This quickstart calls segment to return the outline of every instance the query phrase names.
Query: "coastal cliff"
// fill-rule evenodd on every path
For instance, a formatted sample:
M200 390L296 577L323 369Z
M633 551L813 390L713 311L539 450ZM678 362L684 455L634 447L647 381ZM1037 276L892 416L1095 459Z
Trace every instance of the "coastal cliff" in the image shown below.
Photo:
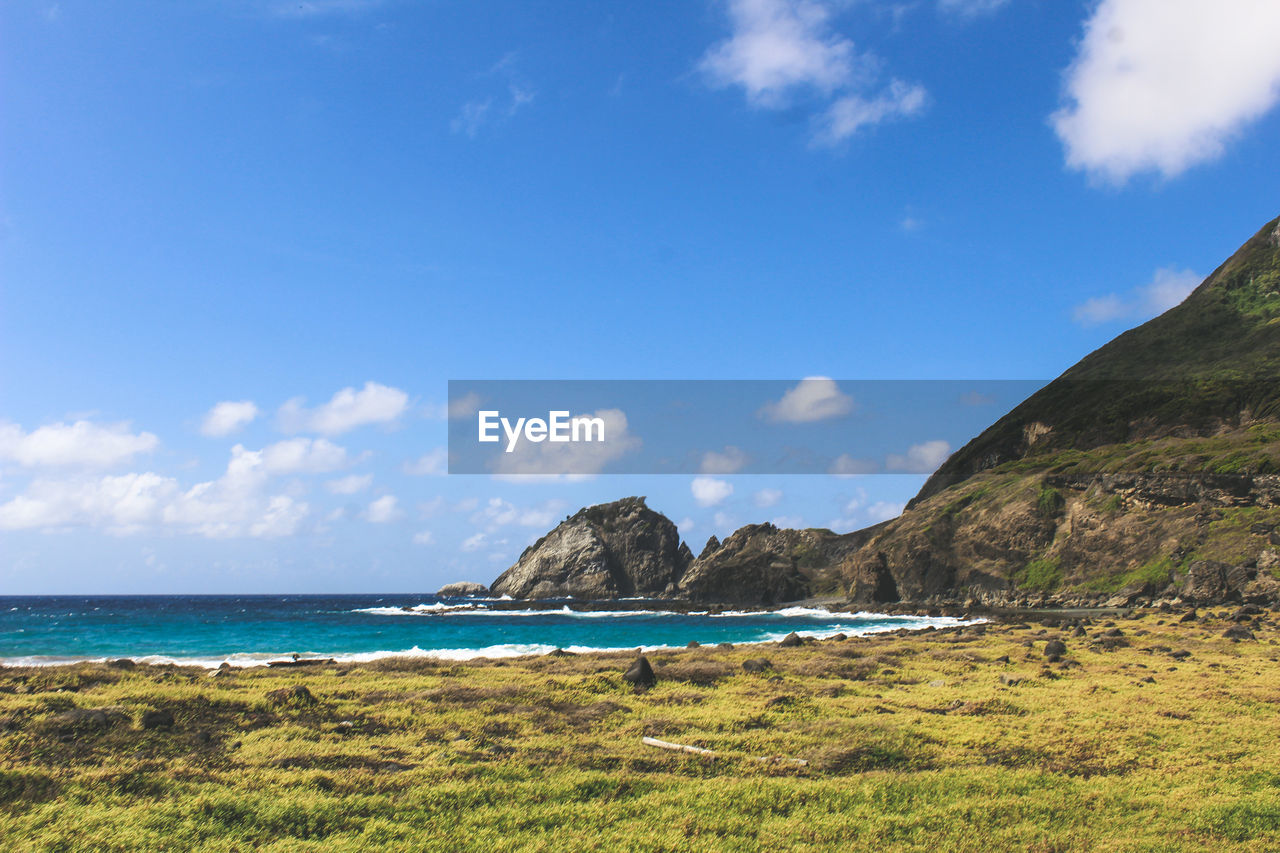
M568 518L524 551L516 563L490 585L491 594L525 598L552 598L567 597L601 599L635 595L652 595L674 590L694 556L680 539L676 526L663 515L647 507L644 497L629 497L615 502L584 508Z

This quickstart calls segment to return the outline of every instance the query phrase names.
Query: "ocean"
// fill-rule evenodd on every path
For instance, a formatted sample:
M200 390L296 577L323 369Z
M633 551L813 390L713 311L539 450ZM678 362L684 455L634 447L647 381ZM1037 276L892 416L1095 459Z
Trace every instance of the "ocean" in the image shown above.
M689 644L774 642L793 631L803 636L856 635L897 629L960 624L960 619L831 612L823 608L793 607L764 612L742 610L674 612L653 601L594 603L585 610L582 602L527 603L475 598L442 599L428 594L359 595L43 596L0 597L0 663L11 665L55 664L78 661L130 658L140 662L248 666L297 654L357 662L402 655L460 660L539 654L561 648L572 652L685 646Z

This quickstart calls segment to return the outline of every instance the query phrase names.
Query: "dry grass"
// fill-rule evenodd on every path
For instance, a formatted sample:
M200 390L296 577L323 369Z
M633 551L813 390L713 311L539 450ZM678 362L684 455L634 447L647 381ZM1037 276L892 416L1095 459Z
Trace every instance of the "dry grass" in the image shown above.
M0 670L0 846L11 850L724 849L1175 850L1280 848L1280 629L1268 613L1244 623L1257 639L1236 642L1221 636L1233 622L1223 609L1189 624L1159 613L1085 626L1017 625L821 642L799 647L698 648L652 655L660 684L638 692L621 681L628 655L586 655L468 663L392 660L306 672L257 669L216 676L195 668L82 666ZM715 760L645 748L645 734L716 750ZM141 717L151 710L169 711L174 725L145 729ZM1045 642L1061 637L1069 653L1052 664L1043 655ZM774 666L761 672L744 672L742 661L763 656ZM770 757L805 758L807 766L758 760ZM314 701L285 690L303 684Z

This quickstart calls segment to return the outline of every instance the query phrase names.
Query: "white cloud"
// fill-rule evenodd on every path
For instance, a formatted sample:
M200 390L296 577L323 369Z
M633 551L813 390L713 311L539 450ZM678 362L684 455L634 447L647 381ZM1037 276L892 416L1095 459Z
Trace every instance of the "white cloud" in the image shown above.
M1138 172L1153 171L1170 178L1197 164L1220 157L1227 143L1274 106L1280 93L1280 5L1275 0L1101 0L1088 19L1077 56L1065 76L1064 105L1050 120L1066 149L1067 165L1120 184Z
M43 426L25 434L18 424L0 422L0 459L11 460L25 467L68 467L109 468L131 460L135 455L151 452L159 445L158 438L150 432L131 433L127 423L101 425L85 420L78 420L71 424L61 422Z
M841 454L831 463L827 473L840 477L851 477L876 473L879 468L879 464L872 460L856 458L848 454Z
M639 448L642 443L640 439L629 432L628 420L624 412L618 409L600 409L588 415L572 415L571 418L583 417L598 418L604 422L604 441L553 442L545 441L538 443L521 440L512 452L497 452L489 464L495 475L525 477L532 475L550 476L565 475L588 476L598 474L606 465Z
M336 435L364 425L395 422L406 410L409 402L409 396L402 390L369 381L358 391L352 387L344 388L333 395L330 401L313 409L304 408L302 397L291 399L281 406L278 415L280 427L286 432L312 431L325 435Z
M205 415L200 428L201 433L210 437L222 437L238 431L256 418L260 412L257 406L251 401L223 401L218 403Z
M1187 269L1180 270L1171 267L1158 269L1150 283L1135 288L1124 296L1113 293L1091 298L1073 308L1073 319L1081 325L1088 327L1119 320L1144 321L1160 314L1181 303L1203 279L1199 274Z
M716 529L723 531L734 531L737 527L737 518L731 514L721 511L717 511L713 517L713 523Z
M287 495L270 495L265 492L268 476L261 451L248 451L239 445L233 448L226 472L217 480L201 482L184 491L175 479L149 472L111 476L58 479L37 478L30 483L24 493L0 505L0 529L57 529L67 527L91 527L119 536L147 531L198 535L213 538L240 537L274 537L294 534L310 510L307 504Z
M772 519L770 523L781 529L802 529L804 526L804 520L801 516L793 515L788 516L779 516Z
M386 495L371 502L366 510L365 517L370 523L383 524L395 521L402 517L403 513L398 506L398 499L392 495Z
M474 552L479 550L488 544L488 539L485 533L476 533L462 542L460 548L463 552Z
M802 380L793 388L787 390L779 401L767 403L760 411L760 415L773 422L801 423L812 422L845 416L853 410L853 398L840 391L836 383L828 377L809 377Z
M434 449L415 460L406 462L403 469L406 474L421 476L443 475L447 473L447 464L448 458L447 449L443 447Z
M864 127L896 116L917 114L924 104L924 89L895 79L880 94L869 94L880 61L870 53L859 53L852 41L831 29L828 5L814 0L730 0L728 7L731 35L708 50L697 67L714 88L741 87L752 106L775 109L788 108L797 95L816 96L826 107L817 122L816 138L823 143L836 143Z
M176 497L163 511L161 520L168 528L214 538L248 536L268 538L293 535L309 513L309 505L288 495L266 495L265 490L269 475L262 451L248 451L240 444L232 448L227 468L219 479L197 484Z
M266 447L261 451L264 470L272 474L309 473L326 473L341 469L348 463L347 453L345 449L324 439L296 438L281 441Z
M177 482L172 479L149 472L69 480L36 479L30 484L25 492L0 506L0 528L9 530L88 526L99 527L116 534L133 533L156 522L162 509L178 492Z
M737 472L745 466L748 460L746 453L734 446L726 446L723 452L710 451L704 454L701 461L699 471L704 474L732 474Z
M469 392L455 399L450 399L445 409L448 419L460 419L475 416L479 410L482 400L476 392Z
M922 112L927 102L927 91L919 84L911 84L895 79L881 93L869 98L856 94L850 94L835 100L817 120L815 132L815 143L834 146L866 126L874 125L891 118L910 117Z
M492 104L491 98L480 101L474 101L464 104L459 114L450 122L450 128L453 133L461 133L469 137L474 138L485 121Z
M473 524L484 527L487 532L493 532L502 527L512 525L547 530L554 526L565 507L564 502L556 499L551 499L536 507L528 508L521 508L503 499L494 497L490 499L485 506L474 514L470 519Z
M859 59L851 41L829 30L827 9L819 3L802 0L731 0L728 6L733 35L707 51L699 67L718 87L741 86L751 102L764 106L780 106L794 89L810 87L826 94L845 86L855 74Z
M995 12L1007 4L1009 0L938 0L938 9L944 13L964 18L971 18Z
M325 485L328 491L334 494L345 495L351 495L368 489L373 482L373 474L367 474L361 475L353 474L348 476L328 481Z
M754 493L753 498L753 502L756 507L763 508L767 508L777 505L781 500L783 496L783 492L779 489L767 488L763 488Z
M944 440L932 440L911 446L905 455L891 454L886 458L886 468L891 471L922 474L933 473L950 455L950 444Z
M733 493L734 487L726 481L708 477L696 477L691 484L691 492L695 501L699 506L708 507L720 504Z
M696 522L690 517L686 516L677 523L677 528L681 535L682 536L686 536L697 527Z
M902 514L905 504L899 502L877 501L867 508L866 515L871 523L876 523L894 518Z
M412 541L414 544L421 545L430 545L435 543L435 537L433 531L425 530L417 533L413 536Z

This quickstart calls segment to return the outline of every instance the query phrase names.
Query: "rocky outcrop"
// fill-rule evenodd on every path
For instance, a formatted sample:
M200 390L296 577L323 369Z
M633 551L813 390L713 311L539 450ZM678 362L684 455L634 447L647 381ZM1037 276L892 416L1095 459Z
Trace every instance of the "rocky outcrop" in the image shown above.
M681 540L673 522L646 506L644 497L631 497L582 509L524 551L516 563L489 587L494 595L509 595L515 598L560 598L608 599L622 596L659 594L679 584L693 556Z
M482 584L473 582L456 582L442 586L436 593L436 597L454 597L485 596L489 595L489 588Z
M870 531L841 535L822 529L780 529L768 523L742 527L721 543L713 536L685 574L679 586L679 593L693 600L760 605L799 600L816 593L841 590L832 573L849 553L865 541Z

